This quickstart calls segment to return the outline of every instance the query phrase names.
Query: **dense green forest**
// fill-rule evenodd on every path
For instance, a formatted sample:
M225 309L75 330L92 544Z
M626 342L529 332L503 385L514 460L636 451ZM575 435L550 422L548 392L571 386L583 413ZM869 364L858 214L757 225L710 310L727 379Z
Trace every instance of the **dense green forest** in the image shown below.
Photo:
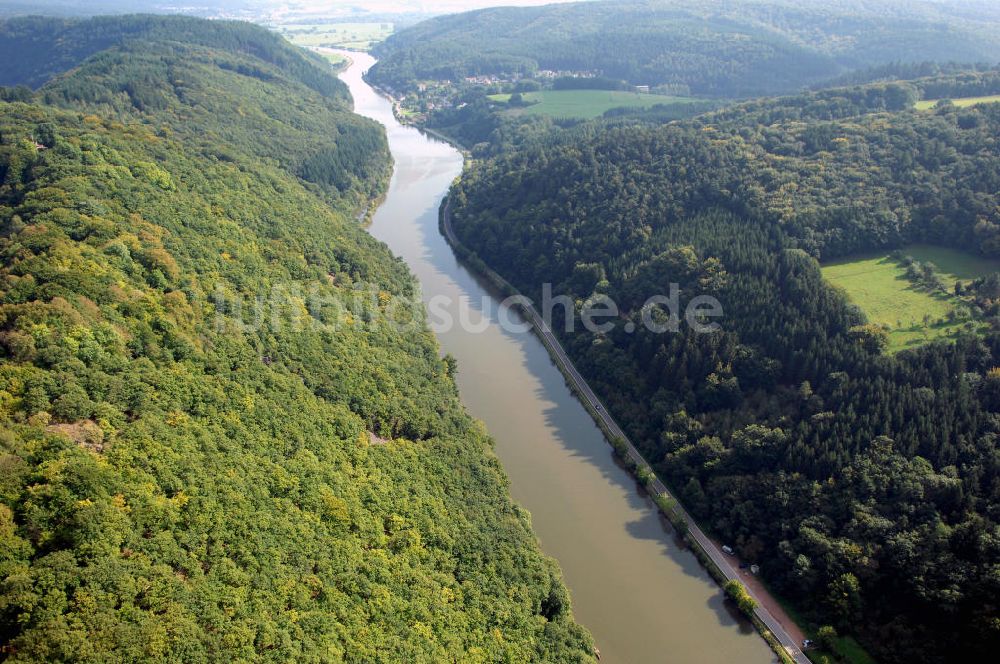
M2 80L39 87L0 89L0 471L0 656L8 661L408 661L590 661L591 637L574 622L557 566L539 552L527 515L513 504L489 438L460 405L451 370L421 318L401 327L391 314L394 298L414 298L415 284L405 267L353 220L366 201L385 186L389 157L381 128L351 114L344 88L325 67L260 29L231 23L129 16L78 23L19 21L0 26L0 51L26 57L0 57Z
M182 42L186 44L212 47L243 55L280 67L287 75L324 94L337 93L346 100L347 92L343 84L324 70L321 58L307 51L289 48L280 36L247 23L224 21L212 21L176 16L131 15L122 17L97 17L85 20L64 20L40 17L15 18L4 22L0 28L0 55L5 63L0 73L0 85L22 84L37 87L54 76L76 66L87 57L115 45L138 41Z
M460 80L470 75L533 76L540 70L587 72L639 84L670 87L672 93L730 97L746 97L790 92L851 71L890 63L932 61L997 62L1000 51L1000 13L994 3L984 2L953 4L899 0L875 3L847 0L806 3L789 0L716 0L694 3L677 0L634 0L559 4L529 8L497 8L435 18L398 32L374 50L380 61L370 73L376 83L402 91L412 90L419 79Z
M815 623L856 635L884 662L982 661L1000 648L1000 464L996 452L1000 421L1000 333L964 334L955 343L937 342L893 355L884 353L885 334L822 279L817 259L920 241L996 256L1000 247L1000 104L915 112L912 101L932 90L945 96L996 82L996 71L977 71L936 78L832 90L738 105L685 122L596 121L562 129L550 124L501 127L452 192L454 227L462 242L538 303L546 282L581 305L602 294L612 297L623 314L610 333L567 332L558 318L553 325L580 369L651 462L704 525L760 569L767 581ZM655 333L642 324L646 297L668 293L671 282L681 285L681 309L695 295L710 294L724 305L720 331L700 335L683 325L677 333ZM980 314L999 330L997 278L985 278L973 285Z

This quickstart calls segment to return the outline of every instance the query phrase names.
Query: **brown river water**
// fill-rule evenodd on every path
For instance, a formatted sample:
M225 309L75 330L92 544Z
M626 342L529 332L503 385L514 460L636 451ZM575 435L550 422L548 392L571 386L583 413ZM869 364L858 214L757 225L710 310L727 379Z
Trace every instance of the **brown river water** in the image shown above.
M438 230L438 207L451 182L462 172L463 158L456 149L395 121L390 103L362 80L362 74L375 62L368 54L349 53L354 65L340 75L353 94L356 112L384 124L396 166L386 198L375 214L369 231L403 259L420 282L424 302L444 298L465 307L470 323L436 331L443 350L458 358L460 396L472 415L484 422L495 441L495 450L509 476L513 498L531 513L533 525L544 551L558 560L571 593L575 618L592 632L604 663L642 662L762 664L777 661L763 640L723 597L723 593L658 515L653 504L640 490L635 480L615 462L610 446L551 361L545 348L530 332L504 330L499 317L515 318L511 311L501 311L492 290L460 263Z

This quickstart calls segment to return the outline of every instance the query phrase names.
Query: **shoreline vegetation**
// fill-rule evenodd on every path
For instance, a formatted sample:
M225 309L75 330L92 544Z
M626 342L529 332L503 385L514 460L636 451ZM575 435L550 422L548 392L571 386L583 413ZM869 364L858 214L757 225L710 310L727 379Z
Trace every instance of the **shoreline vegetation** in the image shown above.
M971 40L967 14L930 15L896 2L879 18L852 7L765 17L792 38L791 69L773 50L753 48L753 29L737 27L744 39L727 45L717 38L653 46L677 23L677 13L654 26L655 12L606 4L459 14L403 29L375 49L381 58L370 76L400 100L400 120L433 127L471 147L475 157L452 189L453 221L460 239L525 293L551 282L581 305L601 295L636 303L624 317L637 318L639 295L679 274L683 288L723 293L731 323L717 338L565 334L560 340L686 505L815 624L816 660L866 661L854 638L886 662L970 660L997 649L994 597L996 462L991 453L1000 401L1000 274L992 267L963 279L940 258L906 254L871 271L843 269L846 290L829 286L836 269L818 262L922 243L1000 257L996 140L1000 72L995 63L1000 15L984 6L975 17L991 30ZM599 119L580 119L615 91L728 99L725 108L685 116L678 108L619 109ZM947 38L903 34L900 27L941 22L954 28ZM700 16L692 23L711 30L711 22Z
M996 257L996 151L997 105L916 113L903 87L875 85L750 103L690 122L655 126L596 123L513 136L495 155L478 161L452 190L453 222L461 240L536 300L538 284L552 283L579 303L601 296L633 303L626 315L635 321L642 294L675 279L690 292L718 292L730 318L718 337L662 337L614 331L600 337L566 334L575 359L685 503L752 562L760 563L765 577L816 623L856 637L885 660L941 661L946 654L981 648L993 637L973 626L990 615L992 549L967 548L959 535L991 532L997 369L997 273L968 275L959 286L942 277L969 261L913 256L901 270L980 309L990 329L964 332L952 343L929 343L902 354L883 354L885 338L844 296L825 283L815 256L839 256L917 241L961 247L977 255ZM897 491L905 482L929 487L918 495ZM895 638L904 627L922 630L911 639ZM955 493L935 493L933 486L953 486ZM831 108L844 117L829 121Z
M419 288L412 273L356 222L387 189L390 160L383 127L352 112L347 89L324 61L258 26L235 22L135 15L76 20L22 19L0 23L0 49L17 57L0 59L0 75L41 87L0 88L0 252L0 457L4 652L18 661L321 661L351 658L368 661L593 661L593 639L575 620L557 562L543 553L527 516L511 499L507 479L485 431L467 414L431 329L398 331L382 301L362 301L356 316L306 311L300 293L336 300L367 284L389 299L412 298ZM319 316L323 325L302 324L300 316Z
M382 97L389 101L392 107L394 118L402 125L409 126L450 145L463 154L467 159L471 158L470 150L456 139L438 130L425 126L421 123L416 122L402 111L400 101L383 88L372 81L366 79L365 82ZM351 67L354 61L350 58L351 49L336 49L328 47L310 47L317 52L336 55L340 55L346 59L343 66L334 70L339 73ZM372 215L378 206L371 210ZM370 219L370 214L366 218Z
M569 360L563 357L535 322L538 315L519 301L515 305L528 321L532 321L532 331L547 350L552 361L563 375L567 386L585 409L602 432L615 456L636 480L656 507L658 512L671 526L722 591L733 579L725 574L709 553L705 546L691 535L691 518L670 490L656 475L649 464L621 430L613 431L605 418L610 417L603 408L599 411L595 408L593 399L584 394L576 381L583 379L574 375L567 364ZM439 206L439 230L464 264L485 279L505 297L520 295L518 290L489 266L473 251L462 244L449 228L447 219L449 204L447 195ZM809 661L795 642L790 649L783 645L754 610L742 612L783 664ZM794 625L798 631L804 632L800 625ZM746 592L745 586L737 580L741 587Z

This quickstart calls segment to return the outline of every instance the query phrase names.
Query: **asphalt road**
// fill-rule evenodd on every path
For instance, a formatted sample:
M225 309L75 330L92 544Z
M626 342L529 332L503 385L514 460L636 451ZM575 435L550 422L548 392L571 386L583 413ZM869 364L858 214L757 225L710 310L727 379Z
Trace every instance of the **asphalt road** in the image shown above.
M638 465L649 465L621 428L609 414L607 410L571 361L555 335L533 307L522 306L521 310L548 349L553 359L561 368L581 397L587 401L605 428L611 435L624 441L631 459ZM735 559L728 556L706 535L678 502L675 510L687 522L689 534L711 559L727 579L740 579L739 571L733 566ZM811 662L802 651L799 644L788 633L779 621L763 605L755 591L747 587L747 591L757 604L755 614L774 635L797 664L807 664ZM445 206L442 223L445 236L451 245L461 245L451 226L450 211L450 201ZM656 493L672 496L660 479L656 478L652 486ZM500 283L510 286L500 275L487 268L491 277Z

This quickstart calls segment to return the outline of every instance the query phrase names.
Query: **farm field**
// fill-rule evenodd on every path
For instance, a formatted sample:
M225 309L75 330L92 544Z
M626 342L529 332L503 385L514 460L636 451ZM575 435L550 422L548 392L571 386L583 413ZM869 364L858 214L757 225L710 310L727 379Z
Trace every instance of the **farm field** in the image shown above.
M967 107L985 103L1000 103L1000 95L995 95L991 96L975 97L951 99L952 103L956 106L961 107ZM934 108L941 100L937 99L931 100L922 100L917 102L915 108L918 110L929 110Z
M887 252L841 260L822 267L823 276L832 284L845 290L851 301L862 309L870 322L888 327L889 352L918 346L936 338L953 336L970 322L968 318L959 317L950 321L949 316L967 308L962 300L955 296L929 292L914 285L906 276L905 267ZM924 245L914 245L903 249L903 253L911 256L921 262L930 262L935 264L942 279L949 285L958 280L967 281L1000 269L1000 261L992 261L954 250Z
M511 113L536 115L540 114L563 118L588 119L599 117L610 109L622 107L635 107L648 108L659 104L686 103L698 101L692 98L649 94L643 94L627 91L589 90L543 90L523 94L524 101L532 105L521 108L511 109ZM510 99L510 94L498 94L488 97L492 101L504 103Z
M280 25L276 28L282 35L294 44L305 47L332 47L366 51L374 44L387 38L393 31L393 23L327 23L325 24L290 24Z

